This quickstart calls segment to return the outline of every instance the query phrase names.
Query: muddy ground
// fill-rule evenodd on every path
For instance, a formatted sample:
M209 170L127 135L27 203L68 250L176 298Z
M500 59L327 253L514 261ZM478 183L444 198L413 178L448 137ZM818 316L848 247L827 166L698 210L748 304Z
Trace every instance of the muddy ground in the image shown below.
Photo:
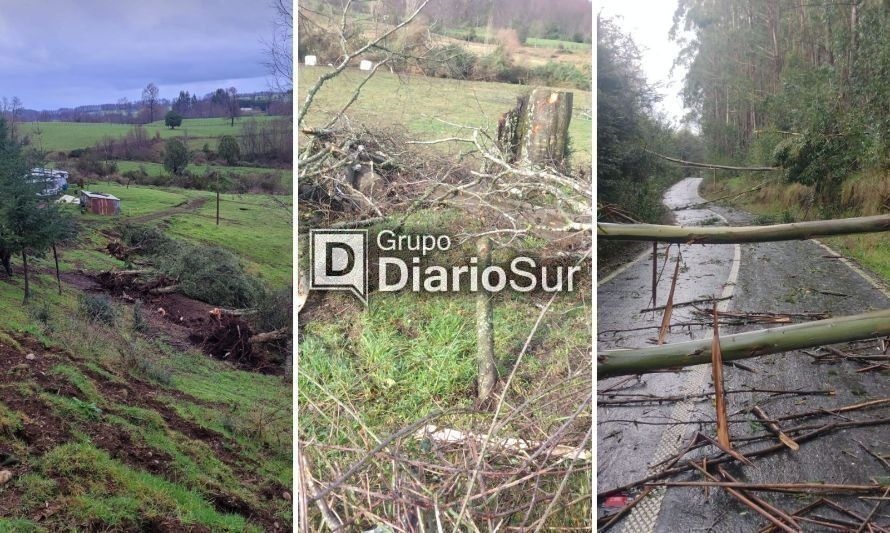
M138 407L157 412L163 419L167 430L207 444L218 458L246 485L260 486L261 501L271 502L286 495L289 488L262 480L255 473L261 465L247 463L245 458L231 451L232 439L179 416L173 408L159 398L162 394L218 410L227 409L225 405L208 402L179 391L132 379L125 381L111 381L74 356L62 350L46 348L31 338L17 338L18 348L0 343L0 368L7 386L0 387L0 402L21 417L21 428L13 437L27 446L28 457L39 457L57 446L74 440L73 432L85 432L95 446L108 452L110 456L137 470L143 470L174 481L182 477L175 470L170 456L138 440L124 427L104 420L107 413L130 418L126 412L116 410L116 406ZM71 382L51 369L61 364L73 366L92 381L103 400L103 413L89 423L81 423L69 417L62 418L53 407L40 398L40 393L72 398L84 396ZM270 508L253 506L232 494L221 491L207 495L219 512L240 514L270 531L281 530L283 525ZM55 522L52 516L64 510L64 495L77 493L77 480L58 479L60 499L32 512L27 518L49 526ZM27 457L18 457L11 441L0 438L0 462L18 478L33 470ZM174 517L168 517L149 525L139 524L151 531L202 531L193 525L185 526ZM0 492L0 511L19 509L22 491L14 487ZM14 387L15 383L30 387L32 394L26 394Z

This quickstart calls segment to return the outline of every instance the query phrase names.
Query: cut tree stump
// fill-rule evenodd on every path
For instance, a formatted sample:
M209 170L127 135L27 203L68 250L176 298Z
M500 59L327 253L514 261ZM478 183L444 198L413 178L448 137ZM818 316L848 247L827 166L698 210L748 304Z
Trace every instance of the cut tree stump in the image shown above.
M535 88L530 95L517 97L517 104L513 109L503 114L499 120L497 142L507 162L531 167L551 166L559 168L564 164L568 147L568 129L572 114L573 93L542 88Z

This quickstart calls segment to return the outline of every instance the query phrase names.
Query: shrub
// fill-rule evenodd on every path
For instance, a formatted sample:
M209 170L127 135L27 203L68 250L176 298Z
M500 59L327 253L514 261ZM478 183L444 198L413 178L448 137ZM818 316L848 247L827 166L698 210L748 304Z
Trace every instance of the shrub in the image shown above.
M252 307L260 298L263 288L259 281L245 272L238 258L231 252L220 247L203 245L184 245L180 244L174 252L158 262L165 274L177 280L184 294L193 298L218 306L239 308Z
M188 150L184 143L177 139L169 139L166 144L164 154L164 168L168 171L176 175L182 174L185 170L189 161Z
M591 77L590 72L586 73L572 64L552 61L545 64L533 68L530 73L533 77L540 79L543 84L551 86L565 86L572 87L583 90L591 90Z
M430 76L446 78L467 79L471 78L478 59L475 55L469 52L459 45L452 44L450 45L433 48L426 56L422 64L426 74Z
M100 322L109 325L113 325L116 318L116 311L111 301L107 296L101 295L83 294L80 298L80 308L82 313L92 322Z
M280 329L291 325L293 317L293 308L292 287L287 287L274 291L264 291L257 304L257 311L252 321L254 326L261 331L268 331Z
M156 227L150 226L130 224L126 224L121 227L121 237L124 243L131 247L136 248L136 251L143 255L165 255L175 246L176 242L160 229Z
M220 157L224 159L229 166L234 165L240 158L240 148L236 139L230 135L224 135L219 139L217 151Z

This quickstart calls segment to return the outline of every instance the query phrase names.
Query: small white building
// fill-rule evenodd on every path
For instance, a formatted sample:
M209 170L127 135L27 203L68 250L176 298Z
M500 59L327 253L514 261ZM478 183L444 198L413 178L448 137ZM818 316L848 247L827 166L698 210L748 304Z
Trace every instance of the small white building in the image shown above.
M317 64L317 56L313 55L306 55L304 58L304 64L307 66L316 66Z
M374 65L372 61L366 60L361 60L359 68L363 71L369 71L373 69Z
M67 171L44 168L32 168L28 175L28 182L34 184L39 184L43 185L43 189L36 194L43 197L57 195L67 190L68 186L69 173Z

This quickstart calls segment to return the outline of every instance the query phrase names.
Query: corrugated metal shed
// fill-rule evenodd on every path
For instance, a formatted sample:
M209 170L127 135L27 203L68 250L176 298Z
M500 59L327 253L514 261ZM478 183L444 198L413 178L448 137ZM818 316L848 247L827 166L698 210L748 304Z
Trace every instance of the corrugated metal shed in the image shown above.
M80 193L80 204L84 210L97 214L104 215L118 215L120 212L120 199L110 194L93 192L82 190Z

